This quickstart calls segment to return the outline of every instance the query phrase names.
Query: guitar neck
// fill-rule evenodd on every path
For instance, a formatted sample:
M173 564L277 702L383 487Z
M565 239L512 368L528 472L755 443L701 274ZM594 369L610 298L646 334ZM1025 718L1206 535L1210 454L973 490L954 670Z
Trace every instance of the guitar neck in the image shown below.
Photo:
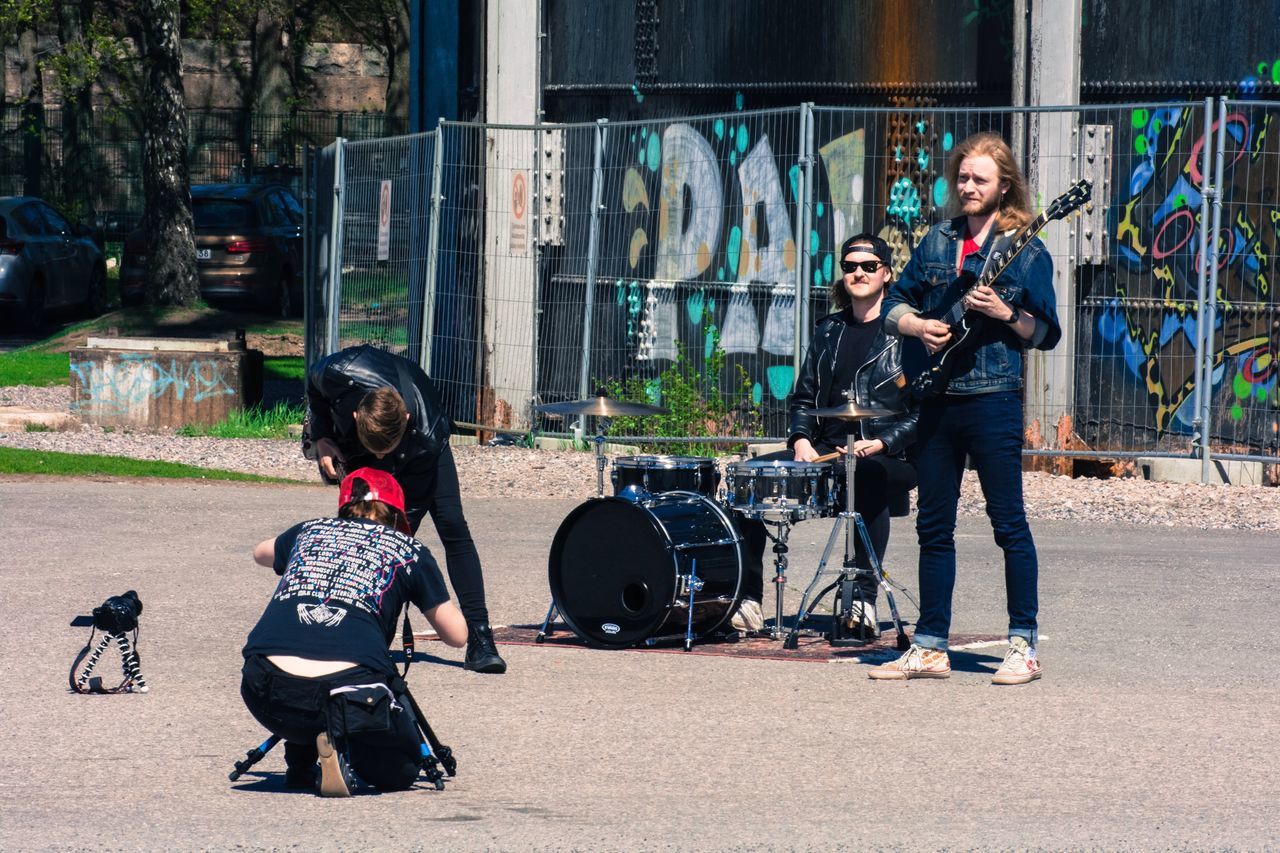
M1048 213L1041 213L1030 223L1018 232L1008 249L993 266L989 267L974 284L973 288L985 285L989 285L1000 277L1012 262L1030 243L1035 236L1049 221Z

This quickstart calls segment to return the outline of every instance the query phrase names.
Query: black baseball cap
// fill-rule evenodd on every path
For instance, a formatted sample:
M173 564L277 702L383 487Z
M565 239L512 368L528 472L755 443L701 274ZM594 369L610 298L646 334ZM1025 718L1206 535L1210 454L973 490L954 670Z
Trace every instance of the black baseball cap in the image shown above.
M868 251L876 256L887 266L892 266L893 258L893 251L885 240L871 233L862 233L849 238L843 243L837 262L841 261L852 251L856 248L862 251Z

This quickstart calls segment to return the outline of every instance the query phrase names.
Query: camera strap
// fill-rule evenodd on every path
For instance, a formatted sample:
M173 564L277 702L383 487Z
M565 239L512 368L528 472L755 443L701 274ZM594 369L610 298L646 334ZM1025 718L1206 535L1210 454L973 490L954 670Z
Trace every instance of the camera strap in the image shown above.
M406 601L404 609L402 631L402 645L404 653L404 667L400 675L403 680L406 676L414 656L415 642L409 618L409 602Z

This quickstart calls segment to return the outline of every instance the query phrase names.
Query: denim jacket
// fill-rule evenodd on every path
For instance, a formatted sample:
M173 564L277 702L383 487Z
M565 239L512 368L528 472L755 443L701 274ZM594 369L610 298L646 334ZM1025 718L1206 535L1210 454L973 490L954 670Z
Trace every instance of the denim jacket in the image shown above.
M952 378L947 394L970 394L1021 389L1023 382L1023 350L1027 347L1049 351L1058 343L1061 333L1056 311L1051 257L1041 241L1035 237L1016 258L994 284L997 289L1010 288L1005 301L1031 314L1036 319L1036 328L1030 340L1024 341L1008 327L996 321L989 322L975 352L972 367ZM949 306L941 305L947 287L957 276L957 263L963 243L964 217L942 221L930 230L913 253L902 273L892 284L882 307L887 332L899 334L898 323L905 314L944 310ZM965 259L964 269L980 276L996 240L1001 236L993 228L982 248Z

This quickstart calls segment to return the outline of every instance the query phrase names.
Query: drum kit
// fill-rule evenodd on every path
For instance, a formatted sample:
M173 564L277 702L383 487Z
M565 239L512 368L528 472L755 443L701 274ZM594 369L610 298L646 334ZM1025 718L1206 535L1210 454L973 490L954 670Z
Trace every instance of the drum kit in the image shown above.
M840 628L857 622L862 588L852 580L867 574L885 591L901 650L909 647L893 594L894 585L878 562L862 517L854 511L853 488L840 488L832 453L812 462L753 460L727 464L723 479L714 458L691 456L636 455L615 458L611 473L613 496L604 495L604 434L608 418L666 414L660 406L616 400L603 396L537 406L534 411L550 415L591 415L596 417L597 495L568 513L553 539L548 563L552 601L536 642L543 643L557 614L590 647L614 649L682 640L687 652L695 641L737 633L725 629L743 601L745 558L739 519L762 523L775 555L775 617L773 626L755 634L783 640L785 649L796 649L801 628L827 592L835 590L835 628L827 638L836 646L869 643L876 637L851 639ZM815 574L805 590L797 616L789 632L784 628L783 603L790 529L802 520L836 518ZM857 421L893 414L889 411L850 403L811 411L815 416L848 421L851 433ZM828 570L831 554L843 531L845 542L843 561ZM857 457L845 454L846 483L854 484ZM860 537L870 566L855 566L856 537ZM815 596L813 591L828 577L836 578ZM852 447L856 436L850 433L847 446Z

